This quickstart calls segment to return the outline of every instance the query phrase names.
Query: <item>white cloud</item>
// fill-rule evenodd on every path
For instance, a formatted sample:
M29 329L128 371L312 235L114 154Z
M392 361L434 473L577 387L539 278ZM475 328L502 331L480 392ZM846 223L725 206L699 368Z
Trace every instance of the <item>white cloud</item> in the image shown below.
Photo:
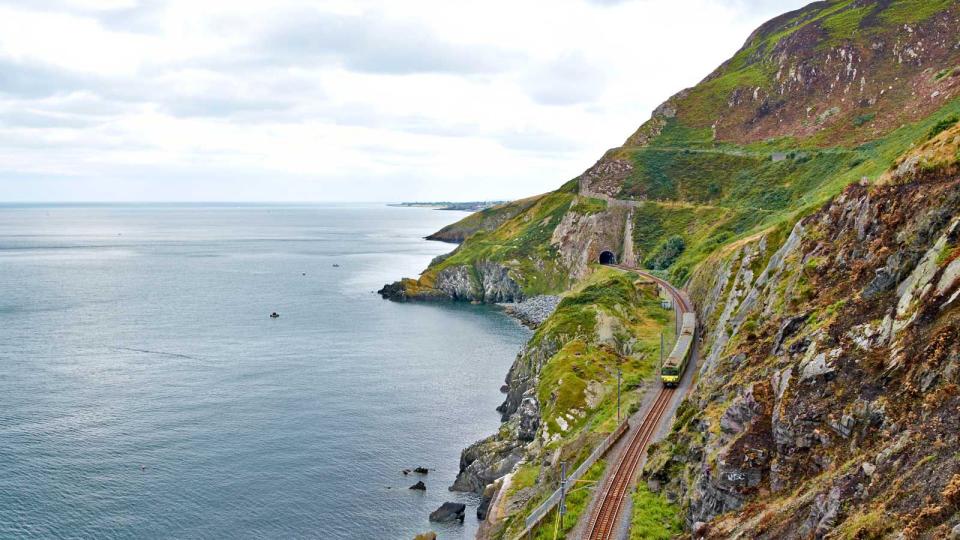
M28 4L0 0L0 200L367 200L515 198L552 189L587 168L606 149L621 143L667 96L695 83L732 54L755 27L780 11L802 6L799 0L556 0L550 3L491 0L481 3L444 0L391 1L224 0L220 1L40 0Z

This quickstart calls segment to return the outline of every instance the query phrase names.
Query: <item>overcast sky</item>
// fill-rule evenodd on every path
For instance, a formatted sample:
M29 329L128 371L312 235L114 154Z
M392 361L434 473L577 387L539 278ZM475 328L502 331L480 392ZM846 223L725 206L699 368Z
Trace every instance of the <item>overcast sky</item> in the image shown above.
M781 12L803 6L803 0L494 0L270 1L0 0L0 201L371 201L512 199L553 189L593 164L607 148L618 146L668 96L697 82L736 51L755 27Z

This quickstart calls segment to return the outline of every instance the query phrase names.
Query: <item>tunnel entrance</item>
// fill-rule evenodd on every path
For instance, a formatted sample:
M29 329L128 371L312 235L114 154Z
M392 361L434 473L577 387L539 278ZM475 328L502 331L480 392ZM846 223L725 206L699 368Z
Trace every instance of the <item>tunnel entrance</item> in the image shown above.
M613 265L617 263L615 254L610 251L602 251L599 257L599 263L605 265Z

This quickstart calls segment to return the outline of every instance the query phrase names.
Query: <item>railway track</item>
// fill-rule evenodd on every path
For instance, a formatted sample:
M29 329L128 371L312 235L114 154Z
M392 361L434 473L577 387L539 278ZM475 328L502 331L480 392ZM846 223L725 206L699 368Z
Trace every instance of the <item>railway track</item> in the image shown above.
M598 494L598 499L587 525L585 538L592 540L607 540L615 537L625 500L630 494L639 464L672 401L677 388L662 388L659 394L639 427L634 431ZM652 279L665 288L673 296L678 318L684 313L693 311L693 307L681 292L664 280L645 273L639 272L643 276ZM637 271L633 269L616 266L624 271Z
M671 402L675 389L664 387L640 426L633 434L627 446L621 454L614 471L609 477L600 494L600 501L592 515L587 530L587 538L594 540L605 540L613 537L625 499L629 494L640 460L659 424L661 417Z

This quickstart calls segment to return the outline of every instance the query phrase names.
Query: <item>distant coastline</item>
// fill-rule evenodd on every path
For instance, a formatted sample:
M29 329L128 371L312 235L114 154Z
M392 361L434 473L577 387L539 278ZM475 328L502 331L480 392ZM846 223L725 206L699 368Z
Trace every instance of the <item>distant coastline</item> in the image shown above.
M387 206L398 207L421 208L431 208L439 210L446 210L476 212L508 202L506 201L484 201L454 202L443 201L439 202L412 202L392 203Z

